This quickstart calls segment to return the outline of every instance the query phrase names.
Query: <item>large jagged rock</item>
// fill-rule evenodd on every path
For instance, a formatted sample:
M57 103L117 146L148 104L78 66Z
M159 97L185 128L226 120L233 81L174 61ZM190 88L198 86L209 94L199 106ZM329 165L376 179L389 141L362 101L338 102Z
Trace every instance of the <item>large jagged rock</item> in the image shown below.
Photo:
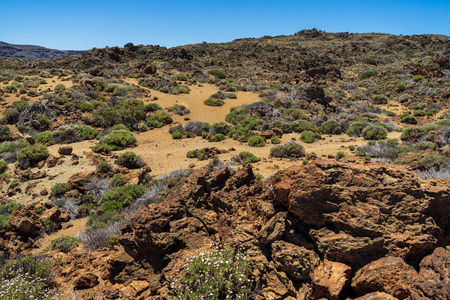
M315 299L325 298L331 300L338 300L340 297L345 287L350 280L351 272L351 268L344 264L330 261L325 259L322 263L313 270L311 274L311 278L313 293Z
M277 241L272 244L272 258L275 264L275 267L285 272L291 276L295 279L300 281L303 280L310 279L310 273L314 268L320 264L320 258L314 251L301 247L282 241Z
M30 234L34 233L39 230L42 226L39 216L35 213L33 209L28 209L26 206L22 205L13 210L9 218L9 222L19 233L26 234Z
M450 295L450 252L440 247L435 249L431 255L425 257L420 263L419 279L415 286L415 289L417 293L413 298L415 299L424 298L444 300L449 299Z
M140 207L129 223L124 226L119 237L120 251L98 259L92 258L82 264L95 266L84 271L94 273L94 268L103 268L100 274L103 281L92 289L100 291L105 298L157 299L174 297L169 284L183 276L185 267L197 251L212 251L211 242L244 251L252 262L252 276L258 279L257 286L260 299L341 299L359 297L363 299L417 299L432 298L431 292L437 289L445 293L446 256L439 251L424 259L421 265L421 275L411 266L448 241L449 219L449 182L442 179L424 181L403 169L383 163L363 164L318 160L307 165L297 166L279 172L264 186L256 182L250 165L237 171L226 168L218 170L210 166L193 174L179 182L179 186L171 190L164 201ZM82 182L94 173L85 173L72 178L72 185L83 187ZM81 274L75 270L75 257L70 277L71 282Z
M400 168L394 167L387 168L385 164L375 163L369 167L362 165L319 160L314 164L303 166L295 166L276 174L272 183L274 200L283 205L304 224L317 229L311 231L311 235L317 244L322 255L331 260L359 267L386 254L402 257L409 263L415 263L438 245L448 243L449 239L450 191L447 184L436 184L439 180L426 182ZM359 254L358 259L350 258Z
M399 299L404 299L411 296L412 286L419 280L419 276L416 270L411 266L407 264L399 257L386 257L375 261L365 266L356 273L352 281L352 286L357 295L361 296L371 292L382 291L387 293Z

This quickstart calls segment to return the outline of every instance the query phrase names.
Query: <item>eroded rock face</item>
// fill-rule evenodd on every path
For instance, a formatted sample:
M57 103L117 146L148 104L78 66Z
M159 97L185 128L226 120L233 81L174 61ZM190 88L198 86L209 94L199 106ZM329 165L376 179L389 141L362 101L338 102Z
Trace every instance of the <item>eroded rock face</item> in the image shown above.
M43 226L37 215L34 211L22 205L12 211L11 215L9 218L9 223L14 227L15 227L18 232L24 234L31 234L39 230Z
M371 292L382 291L387 293L399 299L404 299L411 296L412 286L419 280L419 276L416 270L411 266L407 264L399 257L387 257L375 261L365 266L356 273L352 281L352 286L357 295L361 296Z
M328 161L319 161L315 164L292 167L274 176L274 201L283 205L304 224L317 229L310 231L319 247L319 251L329 259L358 267L369 261L382 257L386 254L402 257L407 263L415 263L428 252L433 250L438 244L445 244L448 240L449 234L448 230L450 210L450 197L448 185L432 185L424 182L410 173L394 168L388 168L382 164L370 166L370 169L362 165L352 165ZM354 254L362 254L363 259L350 259Z
M339 299L345 286L347 285L350 280L351 274L351 268L344 264L330 261L326 259L319 265L315 268L311 274L313 293L315 299L325 298L331 300L335 300Z
M319 265L320 261L319 257L314 251L301 247L282 241L277 241L272 244L272 258L275 264L276 268L282 270L290 275L297 280L305 280L310 278L310 273L315 267Z
M450 296L450 252L440 247L435 249L431 255L425 257L420 263L419 279L415 286L417 294L413 299L420 299L416 296L433 299L448 299Z
M213 250L211 243L225 244L229 247L242 249L254 263L252 273L258 280L259 299L357 299L445 299L448 274L448 254L444 249L432 251L447 242L449 234L449 183L441 179L424 181L401 168L376 162L368 168L365 164L318 160L314 163L290 168L275 175L273 180L265 185L257 184L250 165L240 170L206 168L181 181L181 188L169 194L163 202L140 207L129 223L123 227L116 253L100 259L90 258L91 262L84 264L86 273L97 274L93 268L103 267L101 284L95 287L107 298L127 298L157 299L174 297L169 284L182 276L186 265L199 249L204 252ZM70 182L76 189L94 173L81 173L73 177ZM80 275L73 266L71 282ZM420 274L411 266L420 262Z

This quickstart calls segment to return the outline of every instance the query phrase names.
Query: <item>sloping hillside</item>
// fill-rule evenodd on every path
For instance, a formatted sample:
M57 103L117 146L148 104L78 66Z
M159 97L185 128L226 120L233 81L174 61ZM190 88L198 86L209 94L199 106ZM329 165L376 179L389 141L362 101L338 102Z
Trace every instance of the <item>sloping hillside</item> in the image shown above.
M51 49L39 46L29 45L21 45L9 44L4 42L0 42L0 56L7 57L14 57L26 60L33 59L38 59L49 60L61 58L69 55L73 56L80 55L85 51L59 50L55 49Z

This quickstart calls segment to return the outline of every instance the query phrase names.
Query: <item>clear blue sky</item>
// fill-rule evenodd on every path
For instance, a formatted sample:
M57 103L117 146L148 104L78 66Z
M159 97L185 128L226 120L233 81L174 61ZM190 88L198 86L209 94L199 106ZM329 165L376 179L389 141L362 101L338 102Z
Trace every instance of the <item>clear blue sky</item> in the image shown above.
M297 1L235 0L223 1L175 0L157 1L77 0L73 1L57 0L34 0L30 1L14 0L0 0L0 41L17 44L28 44L39 45L51 48L71 50L83 50L95 47L122 46L129 42L136 44L151 44L169 47L200 42L225 42L244 37L260 37L266 35L289 35L303 29L315 28L331 32L347 31L352 32L379 32L408 35L428 33L450 35L450 0L436 1L432 0L372 1L331 1L321 0Z

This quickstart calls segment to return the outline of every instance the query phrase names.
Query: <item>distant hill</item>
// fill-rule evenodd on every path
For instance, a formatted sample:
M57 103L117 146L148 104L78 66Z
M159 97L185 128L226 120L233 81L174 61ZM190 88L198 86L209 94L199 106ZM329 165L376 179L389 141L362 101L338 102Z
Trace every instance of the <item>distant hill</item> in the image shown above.
M81 55L84 51L61 50L51 49L43 47L31 45L21 45L9 44L4 42L0 42L0 57L14 57L26 60L33 59L38 59L49 60L61 58L69 55L74 56Z

